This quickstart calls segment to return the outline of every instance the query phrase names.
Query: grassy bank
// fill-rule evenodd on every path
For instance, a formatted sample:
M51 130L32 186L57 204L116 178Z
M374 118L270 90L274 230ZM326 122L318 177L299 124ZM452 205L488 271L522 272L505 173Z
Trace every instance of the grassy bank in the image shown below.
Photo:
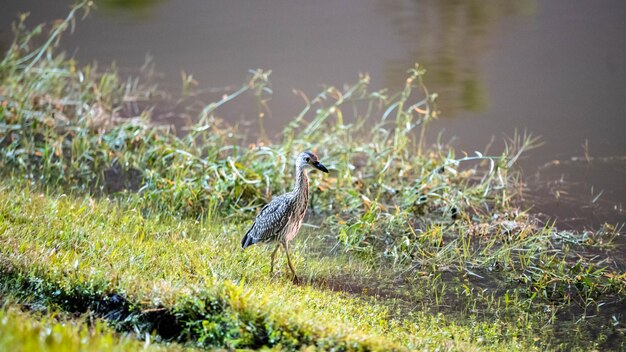
M248 145L248 137L219 119L219 109L236 99L251 99L258 103L260 115L268 109L269 71L255 70L241 87L199 110L197 119L182 136L151 122L149 108L136 115L135 104L149 105L159 90L136 79L123 81L114 69L82 66L58 53L55 42L89 3L83 2L41 37L42 27L31 31L19 25L15 41L0 63L0 165L4 181L0 191L0 266L3 290L28 303L107 320L119 332L200 347L253 348L264 346L292 349L307 347L365 350L410 349L486 350L623 348L624 324L619 308L625 306L626 274L614 260L614 241L620 230L608 224L596 231L562 232L555 223L544 223L517 206L522 184L514 166L521 155L539 145L533 136L515 134L501 151L485 150L462 156L445 144L426 145L427 124L436 118L435 97L421 82L425 71L420 65L408 71L405 88L397 94L371 90L366 74L345 88L328 87L314 97L303 97L303 110L284 130L281 139ZM294 242L294 259L304 282L297 286L282 276L268 277L269 254L262 246L241 252L237 244L260 206L291 187L292 156L302 150L315 150L331 171L328 177L311 174L312 196L307 226Z
M2 240L6 245L2 251L2 268L7 290L28 299L72 312L90 312L112 318L120 331L160 332L160 336L203 346L252 347L279 345L288 349L311 345L323 348L395 349L446 346L453 348L472 347L480 339L485 347L525 348L524 343L514 341L521 329L488 322L467 326L458 325L439 314L432 315L419 312L403 317L396 317L389 311L390 303L325 289L311 282L297 287L286 277L268 278L266 258L262 250L239 251L237 245L244 226L169 219L145 219L133 209L87 198L76 198L65 196L50 197L25 190L17 192L5 190L1 192ZM354 270L365 271L365 265L354 263L345 266L335 263L339 274L347 275ZM323 259L306 258L307 266L329 266ZM298 256L297 262L302 263L305 258Z
M43 313L32 313L24 311L24 307L16 305L0 309L0 346L1 350L26 351L44 351L127 350L139 350L154 351L169 350L173 351L182 350L182 347L171 344L166 345L152 344L149 334L142 342L131 336L121 337L109 327L107 323L102 321L95 321L89 322L56 313L51 314Z

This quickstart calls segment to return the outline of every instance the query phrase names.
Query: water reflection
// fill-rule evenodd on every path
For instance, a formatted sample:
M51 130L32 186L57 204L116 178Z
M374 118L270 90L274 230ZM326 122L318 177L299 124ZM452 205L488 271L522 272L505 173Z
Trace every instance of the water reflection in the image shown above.
M99 0L95 2L106 10L113 11L124 11L130 13L135 16L140 17L150 17L151 11L155 6L163 2L163 0Z
M484 111L487 107L487 99L481 71L478 65L481 57L493 42L499 31L497 27L504 21L521 16L533 16L536 11L536 0L525 0L513 2L493 0L471 0L467 1L451 0L410 0L389 2L380 0L377 7L378 12L388 19L395 32L407 46L408 51L406 55L387 61L385 67L385 82L387 86L393 86L402 81L406 75L405 70L415 62L419 62L429 69L426 82L432 90L440 93L439 107L444 112L443 116L452 116L461 111Z

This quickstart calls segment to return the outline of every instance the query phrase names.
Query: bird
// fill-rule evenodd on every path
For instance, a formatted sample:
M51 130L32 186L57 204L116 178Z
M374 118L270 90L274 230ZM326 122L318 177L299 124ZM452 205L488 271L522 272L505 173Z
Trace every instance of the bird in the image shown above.
M275 257L280 246L284 247L288 265L293 275L293 281L299 281L289 254L289 244L300 230L308 206L309 192L309 186L306 169L314 168L328 174L328 169L319 162L317 155L306 150L298 155L295 161L296 168L295 179L293 190L274 198L261 209L254 222L242 239L241 244L243 249L256 243L275 243L275 248L271 255L270 278L273 274Z

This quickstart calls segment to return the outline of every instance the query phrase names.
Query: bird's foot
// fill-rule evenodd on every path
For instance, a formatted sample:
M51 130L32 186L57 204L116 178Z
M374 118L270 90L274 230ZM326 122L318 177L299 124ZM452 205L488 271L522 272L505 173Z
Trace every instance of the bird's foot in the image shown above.
M269 275L271 280L272 279L273 279L277 277L280 273L280 271L275 272L271 271L270 271Z

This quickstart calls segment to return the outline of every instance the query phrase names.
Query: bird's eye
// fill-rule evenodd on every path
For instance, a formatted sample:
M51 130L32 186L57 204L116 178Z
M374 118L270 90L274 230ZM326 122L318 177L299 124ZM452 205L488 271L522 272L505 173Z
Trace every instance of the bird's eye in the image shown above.
M305 157L305 160L307 163L310 162L310 158L309 157Z

